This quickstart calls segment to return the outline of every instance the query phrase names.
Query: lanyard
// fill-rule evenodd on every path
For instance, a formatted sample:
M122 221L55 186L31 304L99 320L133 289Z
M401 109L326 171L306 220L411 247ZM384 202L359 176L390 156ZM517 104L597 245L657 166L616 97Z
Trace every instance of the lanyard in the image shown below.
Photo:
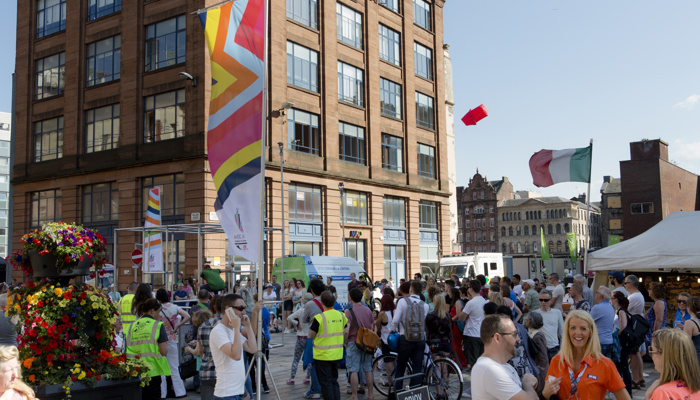
M587 368L587 364L583 363L582 364L584 365L580 372L579 372L578 376L574 381L574 373L570 366L568 367L571 384L572 388L571 389L570 395L574 395L577 391L577 386L585 372Z

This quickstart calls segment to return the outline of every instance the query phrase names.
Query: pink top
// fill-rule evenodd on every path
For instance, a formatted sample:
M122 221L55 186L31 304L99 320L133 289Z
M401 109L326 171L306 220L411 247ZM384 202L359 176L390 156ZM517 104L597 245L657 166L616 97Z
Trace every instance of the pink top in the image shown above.
M676 381L669 382L660 386L652 393L651 400L696 400L700 399L700 392L693 394L691 393L686 385L683 381L678 380Z

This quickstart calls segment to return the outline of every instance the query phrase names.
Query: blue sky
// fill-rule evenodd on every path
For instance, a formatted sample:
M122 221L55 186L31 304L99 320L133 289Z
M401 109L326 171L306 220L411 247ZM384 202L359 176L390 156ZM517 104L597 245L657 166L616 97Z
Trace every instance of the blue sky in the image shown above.
M619 176L619 161L629 159L629 141L660 138L669 143L671 160L687 170L700 173L700 32L697 28L700 3L695 1L621 0L612 1L512 0L446 0L443 39L449 44L454 68L455 124L458 184L466 186L477 169L493 181L507 175L517 190L536 190L546 195L573 196L586 191L586 184L566 183L543 189L534 188L528 168L529 157L541 148L558 149L586 146L592 137L594 141L592 199L598 199L603 175ZM14 70L16 0L0 1L0 14L7 16L0 28L0 51L4 56L0 65L0 111L11 112L11 75ZM476 126L465 127L459 120L468 109L484 103L491 114Z

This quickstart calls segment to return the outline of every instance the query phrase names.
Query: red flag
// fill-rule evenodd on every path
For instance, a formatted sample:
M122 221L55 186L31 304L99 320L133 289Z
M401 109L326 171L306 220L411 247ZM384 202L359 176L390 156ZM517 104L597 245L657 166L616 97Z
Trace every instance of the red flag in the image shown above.
M468 113L462 118L462 122L467 126L472 125L476 125L476 123L487 116L488 116L488 111L486 107L482 104L474 109L470 109Z

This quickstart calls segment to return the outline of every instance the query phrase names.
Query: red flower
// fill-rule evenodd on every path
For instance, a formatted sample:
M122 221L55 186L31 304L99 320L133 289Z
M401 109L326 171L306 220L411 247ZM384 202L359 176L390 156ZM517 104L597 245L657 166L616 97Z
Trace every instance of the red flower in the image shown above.
M29 281L27 285L28 288L30 289L34 289L35 287L35 285L33 281Z
M95 337L96 338L98 339L101 338L101 334L100 332L96 332Z
M44 302L40 300L40 301L37 302L37 307L41 308L44 307L45 303Z
M37 355L41 355L42 354L42 350L41 348L37 348L35 351L35 352Z
M48 327L48 323L46 321L42 321L41 323L41 327L46 328Z
M77 378L74 374L72 377L71 375L71 380L74 382L78 381L77 380Z
M96 375L95 379L96 381L100 381L101 380L101 376L99 374L97 375Z
M68 315L63 315L62 320L62 322L66 323L69 322L70 318L69 319ZM69 297L66 297L66 299L69 299Z
M37 335L37 334L36 330L32 329L29 330L29 335L32 337L36 337Z
M68 300L72 299L72 292L69 291L65 292L64 297L64 298ZM65 315L64 318L66 317ZM66 322L68 321L63 321Z
M87 371L86 375L89 379L90 378L93 376L93 373L90 371Z
M51 349L55 349L59 347L59 345L57 341L55 340L51 340L49 344L49 345Z
M54 360L54 355L52 354L48 354L46 357L46 361L50 363Z

